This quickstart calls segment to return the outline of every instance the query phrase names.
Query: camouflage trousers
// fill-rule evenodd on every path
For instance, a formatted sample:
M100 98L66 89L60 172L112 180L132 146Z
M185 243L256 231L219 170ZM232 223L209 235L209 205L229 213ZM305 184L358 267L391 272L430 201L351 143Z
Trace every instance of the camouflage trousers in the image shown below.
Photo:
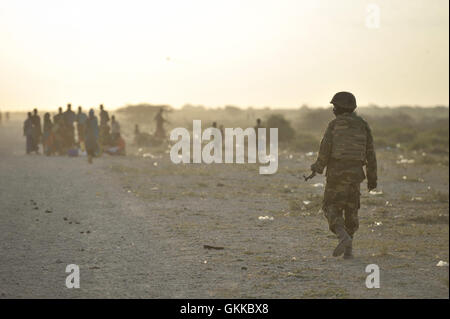
M334 234L337 225L342 225L346 230L348 234L352 237L359 227L358 210L360 207L360 183L355 183L327 182L325 189L323 204L323 210L329 224L329 228Z

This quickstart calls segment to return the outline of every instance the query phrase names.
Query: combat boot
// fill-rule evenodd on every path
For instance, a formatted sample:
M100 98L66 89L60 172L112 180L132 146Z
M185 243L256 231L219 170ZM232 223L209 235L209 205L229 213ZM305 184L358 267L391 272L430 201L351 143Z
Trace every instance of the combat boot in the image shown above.
M351 247L352 243L352 239L351 238L346 231L344 227L340 225L336 227L336 233L338 237L339 241L338 245L336 247L333 252L333 256L336 257L341 256L347 248L347 247Z
M349 245L345 247L344 254L343 258L346 259L353 259L354 255L353 257L352 248L352 240Z

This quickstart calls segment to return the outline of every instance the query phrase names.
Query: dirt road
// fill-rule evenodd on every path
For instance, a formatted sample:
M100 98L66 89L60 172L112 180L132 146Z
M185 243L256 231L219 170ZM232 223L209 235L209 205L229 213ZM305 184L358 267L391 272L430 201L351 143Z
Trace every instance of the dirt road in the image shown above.
M323 176L305 184L295 176L307 171L312 159L304 154L281 154L279 172L271 177L258 175L256 165L174 165L166 154L143 157L145 151L129 148L130 156L118 158L104 156L88 166L86 158L50 157L25 154L20 122L8 122L0 127L0 298L295 298L449 298L448 267L436 267L440 260L448 262L448 166L424 165L396 165L397 154L380 154L380 175L382 194L375 195L363 194L360 229L355 238L355 260L347 261L330 257L337 240L328 232L326 220L319 214ZM367 289L365 266L376 263L381 268L381 289ZM67 264L77 264L80 268L80 289L68 289L65 285ZM224 247L220 250L205 249L204 245ZM260 220L260 216L274 217Z

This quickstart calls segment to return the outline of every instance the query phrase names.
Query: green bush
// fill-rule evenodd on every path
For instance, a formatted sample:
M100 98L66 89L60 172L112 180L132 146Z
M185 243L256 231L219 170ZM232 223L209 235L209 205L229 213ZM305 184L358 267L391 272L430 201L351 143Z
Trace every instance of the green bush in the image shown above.
M274 114L269 117L266 122L266 127L269 128L278 128L278 140L281 142L285 142L290 141L294 137L295 133L294 129L291 126L290 122L285 119L283 115L278 114Z

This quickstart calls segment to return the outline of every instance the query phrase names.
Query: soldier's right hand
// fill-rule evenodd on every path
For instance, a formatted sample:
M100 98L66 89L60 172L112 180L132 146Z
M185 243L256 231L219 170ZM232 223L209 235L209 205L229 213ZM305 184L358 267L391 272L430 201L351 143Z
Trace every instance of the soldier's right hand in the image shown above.
M369 181L367 185L368 186L368 190L369 192L377 188L377 182L375 181Z
M314 172L321 174L322 172L318 166L317 162L315 163L313 163L310 167L311 171Z

